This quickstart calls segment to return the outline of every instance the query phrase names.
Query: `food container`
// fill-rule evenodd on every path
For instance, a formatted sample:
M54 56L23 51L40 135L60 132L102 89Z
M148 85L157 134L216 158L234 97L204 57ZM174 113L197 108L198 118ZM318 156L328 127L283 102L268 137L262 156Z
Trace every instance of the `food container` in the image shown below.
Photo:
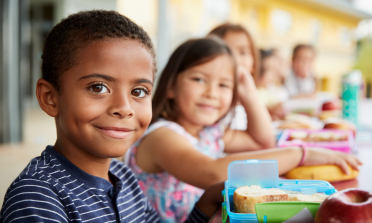
M322 104L320 100L316 99L308 98L304 98L300 99L291 99L283 103L283 106L286 113L290 113L301 114L311 116L317 116L321 109Z
M273 202L257 204L255 206L257 214L237 213L234 212L233 199L233 195L236 189L243 186L248 186L257 185L263 188L276 188L285 190L298 191L308 194L312 194L317 192L329 195L334 193L337 191L329 182L317 180L279 180L277 162L276 160L248 160L244 161L235 161L230 163L228 167L228 179L225 183L225 188L223 192L224 200L225 200L222 205L222 219L224 223L229 215L230 223L248 223L271 222L282 222L295 215L306 207L314 217L321 203L311 202L301 202L297 201L281 202Z
M304 145L310 147L318 147L331 149L337 151L348 153L350 153L354 145L354 137L352 131L348 130L325 129L319 130L297 129L288 129L283 132L277 144L279 146L277 147L297 146ZM347 134L347 140L341 141L321 141L313 142L298 140L289 140L290 135L294 132L298 132L296 131L304 131L308 133L320 133L322 132L327 133L327 132L339 134Z

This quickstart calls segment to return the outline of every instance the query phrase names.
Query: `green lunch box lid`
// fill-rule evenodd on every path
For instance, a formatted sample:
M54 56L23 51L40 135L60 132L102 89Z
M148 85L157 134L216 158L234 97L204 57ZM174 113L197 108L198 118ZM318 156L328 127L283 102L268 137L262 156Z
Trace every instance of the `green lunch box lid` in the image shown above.
M280 202L260 203L255 205L256 214L259 223L276 222L283 222L291 218L300 212L305 208L309 211L313 218L315 218L315 215L318 210L320 206L320 203L310 202L288 201Z

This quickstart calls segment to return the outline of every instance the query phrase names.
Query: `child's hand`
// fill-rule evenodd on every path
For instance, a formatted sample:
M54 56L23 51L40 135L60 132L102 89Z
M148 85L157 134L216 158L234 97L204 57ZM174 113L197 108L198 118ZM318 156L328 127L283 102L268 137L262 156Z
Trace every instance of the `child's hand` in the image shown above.
M196 204L200 211L201 211L206 215L211 218L215 212L220 208L224 200L222 196L222 192L224 189L224 182L220 182L213 185L206 189L204 193Z
M282 103L278 103L278 104L272 107L268 108L270 114L273 120L279 120L284 119L285 115L285 111Z
M257 89L254 80L252 76L247 69L243 66L238 66L238 92L239 98L243 98L247 96L253 96L257 98L256 96L257 92Z
M316 165L336 165L340 167L343 171L344 173L349 174L349 172L347 166L348 165L357 170L358 170L358 166L362 164L357 158L351 155L344 153L325 149L317 148L307 148L307 155L306 157L303 165L309 166Z

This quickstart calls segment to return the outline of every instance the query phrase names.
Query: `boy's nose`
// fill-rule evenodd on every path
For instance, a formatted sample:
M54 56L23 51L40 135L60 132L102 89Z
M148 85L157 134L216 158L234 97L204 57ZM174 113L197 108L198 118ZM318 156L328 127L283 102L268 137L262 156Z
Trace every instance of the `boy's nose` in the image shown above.
M118 116L120 118L132 117L134 115L134 111L131 105L131 100L130 96L124 95L126 94L122 94L115 97L114 96L109 110L110 115Z

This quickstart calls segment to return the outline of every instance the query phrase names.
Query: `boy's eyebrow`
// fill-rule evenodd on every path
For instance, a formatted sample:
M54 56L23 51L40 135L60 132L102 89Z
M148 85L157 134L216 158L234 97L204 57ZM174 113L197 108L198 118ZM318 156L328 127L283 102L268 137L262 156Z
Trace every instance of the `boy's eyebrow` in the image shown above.
M80 80L91 78L101 78L106 80L109 81L115 82L116 79L110 76L102 74L94 73L92 74L91 74L84 76L79 79ZM148 83L152 85L153 85L153 82L150 80L142 78L138 79L137 79L133 82L136 84L144 83Z
M104 79L108 81L113 81L114 83L115 79L115 78L112 77L107 75L95 73L91 74L84 76L79 79L80 80L91 78L100 78Z

